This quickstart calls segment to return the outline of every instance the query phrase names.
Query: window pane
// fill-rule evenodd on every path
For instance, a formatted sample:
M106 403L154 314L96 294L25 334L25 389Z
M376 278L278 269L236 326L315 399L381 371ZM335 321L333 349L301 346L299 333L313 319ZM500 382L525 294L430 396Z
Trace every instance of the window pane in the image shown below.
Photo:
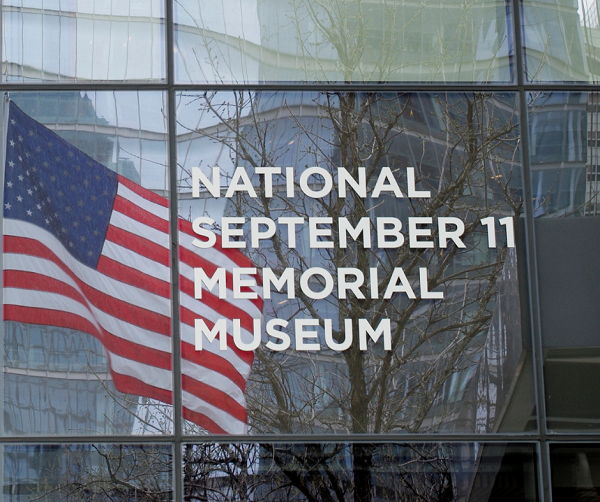
M517 102L514 95L332 92L312 93L239 92L181 94L178 110L180 215L190 221L180 240L182 273L189 282L182 301L183 374L185 415L189 433L220 432L246 433L246 411L250 433L323 433L466 432L523 431L535 428L532 387L532 368L527 336L522 327L519 285L520 248L506 249L506 234L498 228L498 248L490 248L481 218L517 216L522 206ZM264 279L273 270L273 285L286 273L290 282L270 286L271 298L235 297L234 275L228 276L228 291L217 282L219 269L234 274L236 267L258 267ZM431 216L437 221L451 215L466 225L460 244L440 245L438 230L432 230L430 246L421 248L410 240L410 221ZM209 216L224 233L226 217L241 218L240 236L200 249L193 245L192 220ZM336 188L342 165L358 180L364 167L365 195L338 196L337 188L326 190L326 176ZM192 194L193 168L200 165L211 185L213 165L222 189L238 187L229 197L217 197L219 189ZM273 174L270 196L260 166L294 166L295 174ZM228 350L198 330L200 321L205 331L227 326ZM242 342L260 341L254 356L235 342L235 319L240 319ZM365 332L381 328L384 338L360 350L360 332ZM320 166L322 175L313 175L301 190L308 166ZM404 234L396 239L389 230L393 222L401 222ZM353 235L342 229L344 219L363 231ZM388 189L374 193L391 182L398 183L399 198ZM411 173L426 196L412 194ZM197 231L212 236L210 219L203 231L198 219ZM241 187L256 186L256 198ZM299 218L293 226L278 218ZM390 346L383 344L387 332Z
M584 82L597 83L600 76L600 29L598 13L598 2L594 0L575 2L567 0L555 0L543 1L523 0L522 7L523 37L526 71L528 80L536 82Z
M548 427L555 430L599 430L600 407L593 391L600 383L600 360L598 353L597 335L600 318L594 299L600 294L597 278L600 271L597 258L598 236L600 232L598 213L598 155L597 138L598 122L597 93L532 93L530 105L532 180L540 298L542 341L545 350L544 366Z
M3 377L4 435L161 434L172 431L171 376L169 249L167 202L167 137L162 111L166 105L163 92L27 92L11 94L4 201L4 294ZM155 228L148 230L143 224L150 219ZM161 376L158 382L149 378L148 373Z
M7 502L22 502L31 500L92 502L99 500L150 500L158 502L172 501L172 448L167 445L138 445L84 444L67 446L55 444L28 444L24 445L3 445L3 499Z
M121 81L160 81L165 79L164 26L164 8L162 0L106 2L78 1L54 2L11 0L3 3L3 81L8 82Z
M418 4L381 0L369 3L337 1L324 3L312 0L261 1L249 0L228 0L210 5L198 0L185 0L175 3L176 80L183 83L332 82L511 82L512 35L509 30L507 3L490 0L467 4L455 1L431 2Z
M553 500L593 500L600 496L600 447L596 444L572 444L568 445L551 445L550 451L552 466L552 488Z
M205 444L185 445L183 451L185 477L184 482L185 497L201 500L206 493L228 493L230 498L247 496L253 500L331 500L335 501L358 500L406 501L419 500L457 502L476 500L483 502L507 500L532 502L539 500L536 479L536 464L533 445L440 443L436 444L320 443L296 444Z

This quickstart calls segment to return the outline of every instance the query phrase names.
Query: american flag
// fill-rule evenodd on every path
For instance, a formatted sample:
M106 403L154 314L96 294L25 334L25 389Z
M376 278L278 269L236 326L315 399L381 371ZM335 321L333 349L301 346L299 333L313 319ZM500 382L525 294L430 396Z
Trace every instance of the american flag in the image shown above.
M173 403L172 370L169 213L167 200L104 167L25 114L11 101L7 125L4 200L4 320L62 327L86 332L98 338L105 349L115 387L119 391ZM191 244L195 236L190 222L179 219L182 400L184 417L212 433L246 433L247 425L244 390L252 365L253 353L237 350L231 342L227 351L220 351L218 340L211 343L204 339L202 352L194 349L194 320L202 317L210 328L219 318L239 319L248 334L252 328L252 319L261 316L262 300L231 300L231 276L228 272L228 299L223 300L205 291L201 301L194 298L193 269L202 266L210 276L216 267L252 267L251 261L238 250L222 249L219 240L214 248L200 250Z

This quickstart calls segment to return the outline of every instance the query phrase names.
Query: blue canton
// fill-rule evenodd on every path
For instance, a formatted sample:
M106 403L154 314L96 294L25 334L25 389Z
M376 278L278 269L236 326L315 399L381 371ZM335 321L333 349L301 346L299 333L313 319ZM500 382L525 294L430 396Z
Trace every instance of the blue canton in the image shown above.
M95 268L102 250L117 190L117 175L68 143L51 131L23 113L15 104L11 102L7 134L4 196L4 217L23 220L39 226L51 232L73 256L88 266Z

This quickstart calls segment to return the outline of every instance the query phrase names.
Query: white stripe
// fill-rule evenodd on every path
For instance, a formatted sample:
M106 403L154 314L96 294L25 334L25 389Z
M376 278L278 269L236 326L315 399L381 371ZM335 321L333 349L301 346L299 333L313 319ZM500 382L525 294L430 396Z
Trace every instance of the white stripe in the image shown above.
M171 371L160 368L135 361L110 353L110 362L111 370L119 374L134 377L146 384L151 386L169 391L172 391L172 380Z
M247 425L221 409L207 403L200 398L186 391L182 391L182 403L184 407L192 411L200 413L207 416L228 433L233 434L243 434L247 433Z
M261 310L250 300L237 299L233 298L233 294L231 290L227 290L226 299L219 299L220 302L225 302L221 310L223 312L229 312L230 306L239 309L251 317L258 318L262 315ZM196 312L200 309L209 308L204 304L202 299L197 299L190 295L181 291L181 305L190 310ZM212 295L218 298L218 286L216 286L213 291L209 291ZM194 278L192 277L184 276L193 283L194 283ZM230 316L233 314L222 314L220 316ZM202 292L208 292L204 287Z
M168 208L150 201L139 195L122 184L118 182L117 194L152 214L166 221L169 221L169 213Z
M110 315L92 306L93 313L103 328L111 334L125 341L160 351L166 353L171 354L171 337L139 327Z
M171 378L171 372L160 368L153 367L115 355L110 353L111 370L119 374L133 377L151 386L170 391L172 387ZM200 398L186 391L182 391L182 402L183 406L191 410L205 415L212 420L229 433L243 433L247 432L247 427L245 423L240 421L228 413L217 407L204 401ZM241 405L245 408L245 399Z
M243 360L230 348L224 352L220 350L219 340L215 339L212 343L205 339L203 342L203 351L209 352L231 363L241 376L246 380L250 374L251 366ZM195 346L195 336L194 327L183 324L181 326L181 331L182 341L194 346Z
M129 249L106 239L101 254L124 265L137 270L143 271L144 274L166 282L170 282L170 269L162 264L149 258L142 256Z
M19 288L4 288L4 304L26 307L30 307L71 313L91 322L95 326L98 331L98 335L101 335L101 328L88 309L82 303L60 294L42 291L18 289Z
M108 277L84 266L76 276L84 283L100 292L131 305L137 306L146 310L156 311L163 310L163 315L170 316L170 300ZM30 255L5 253L5 269L32 272L59 280L75 288L80 294L85 295L75 281L55 263L45 258Z
M234 294L232 290L226 287L226 297L224 300L246 312L253 317L261 317L261 311L251 300L234 298ZM188 279L195 284L195 280L193 268L181 261L179 262L180 268L180 274ZM219 287L217 284L211 292L204 287L202 289L216 296L219 296ZM254 290L258 289L259 298L262 294L262 287L256 286ZM197 302L201 302L202 300L198 298ZM246 276L242 276L243 280L245 280Z
M234 382L223 376L223 374L194 363L186 359L182 359L181 364L182 374L186 375L198 381L227 394L228 395L242 406L245 406L245 399L242 391Z
M140 237L150 241L166 249L169 249L169 234L148 226L124 214L117 211L112 211L110 222L111 225L134 234Z
M179 231L179 242L180 246L185 248L209 262L214 264L215 266L225 268L230 271L234 268L238 268L244 266L244 265L235 262L226 255L216 248L200 249L192 244L194 237L184 232ZM240 250L232 250L236 252Z
M14 270L31 272L55 279L72 287L81 294L87 303L88 315L83 316L99 327L102 327L110 333L126 341L153 348L167 353L171 353L170 337L142 328L117 318L101 310L89 301L77 284L70 276L54 263L44 259L32 256L9 253L5 255L5 270L9 271ZM39 289L33 290L23 289L23 295L28 295L30 291L44 292ZM45 308L45 304L35 305L40 308Z
M229 334L233 334L233 323L232 318L227 317L227 314L222 314L214 310L207 305L202 303L198 300L196 300L181 292L180 295L180 299L181 305L197 315L197 316L202 317L214 323L221 319L226 319L227 331ZM251 343L254 336L252 332L241 326L240 333L243 343ZM253 319L260 319L260 314Z

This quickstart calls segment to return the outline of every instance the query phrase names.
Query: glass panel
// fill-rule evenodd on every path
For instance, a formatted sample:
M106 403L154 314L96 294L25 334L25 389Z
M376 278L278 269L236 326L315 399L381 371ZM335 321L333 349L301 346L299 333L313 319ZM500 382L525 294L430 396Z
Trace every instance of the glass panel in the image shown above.
M588 0L576 2L569 0L547 0L543 1L523 0L522 5L523 37L526 71L528 80L538 82L583 82L598 83L600 76L600 44L599 5L596 0Z
M172 431L171 384L170 295L168 216L168 201L161 196L167 193L167 131L162 113L166 99L162 92L13 92L7 134L7 162L4 197L4 291L3 372L3 433L11 435L163 434Z
M115 500L168 502L172 500L172 448L168 445L130 445L96 444L64 445L50 444L29 444L25 445L4 445L3 450L3 501L8 502L23 502L35 500L53 501L74 501L91 502L101 500Z
M598 217L598 151L597 142L598 118L597 93L534 93L530 99L530 114L532 185L534 210L541 313L542 341L545 351L544 364L548 426L556 430L598 430L600 422L600 407L593 391L600 383L600 360L597 338L600 316L594 300L600 293L597 277L600 273L597 256L600 221Z
M588 165L588 157L592 162L597 156L594 140L597 123L594 94L580 93L540 92L530 94L529 112L531 137L530 148L532 179L533 212L535 217L594 214L596 197L598 186L593 175L594 171L593 166ZM591 175L586 177L586 168Z
M328 500L334 502L344 502L349 500L372 501L407 501L421 500L441 502L465 502L475 500L483 502L507 500L532 502L539 500L536 479L536 464L533 445L440 443L436 444L318 443L310 444L214 444L184 445L184 487L186 500L204 500L208 494L218 494L229 500L243 500L247 497L252 500Z
M183 83L332 82L510 82L512 78L513 37L510 29L508 3L491 0L467 3L453 0L412 4L396 0L378 0L367 4L342 0L327 2L312 0L261 1L229 0L210 5L198 0L182 0L175 3L176 80Z
M551 445L550 450L552 469L552 488L553 500L571 500L575 501L594 500L600 498L600 447L596 444L572 444L568 445Z
M4 82L124 81L160 81L165 79L165 62L164 5L162 0L95 2L90 0L51 2L40 0L8 0L3 3L3 58L2 73Z
M178 131L180 211L186 230L179 235L181 244L184 413L188 433L218 432L269 433L519 432L536 428L529 343L523 331L518 276L520 245L508 248L503 225L489 235L480 220L491 217L519 225L522 202L517 99L514 95L338 92L286 93L232 92L180 94L178 110ZM253 272L235 270L255 267L268 283L263 298L252 298ZM349 188L346 198L338 191L343 165L360 190ZM439 222L443 232L464 225L459 242L440 243ZM260 174L260 166L292 166L294 173ZM366 342L367 330L381 329L379 342ZM309 166L320 166L319 174L309 176ZM497 235L497 247L491 247L489 237ZM235 237L221 237L227 226ZM191 190L196 171L198 194ZM390 229L401 224L403 234Z

